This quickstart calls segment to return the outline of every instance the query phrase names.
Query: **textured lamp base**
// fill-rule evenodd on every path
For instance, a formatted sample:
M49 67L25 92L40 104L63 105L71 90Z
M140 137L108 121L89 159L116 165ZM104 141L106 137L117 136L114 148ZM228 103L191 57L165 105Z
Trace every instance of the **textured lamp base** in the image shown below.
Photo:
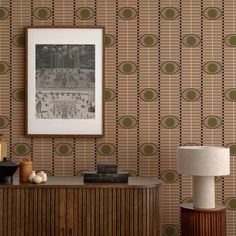
M193 202L194 200L193 204L194 208L212 209L215 208L215 189L214 176L193 176Z
M193 208L193 204L189 203L185 203L181 205L181 220L182 236L217 236L226 236L226 209L227 208L222 205L215 206L217 207L213 209L201 209Z

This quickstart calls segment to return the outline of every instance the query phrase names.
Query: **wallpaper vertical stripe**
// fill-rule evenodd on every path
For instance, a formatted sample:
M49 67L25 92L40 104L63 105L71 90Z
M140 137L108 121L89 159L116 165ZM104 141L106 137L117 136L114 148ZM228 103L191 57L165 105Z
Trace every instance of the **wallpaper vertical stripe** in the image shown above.
M222 91L221 89L222 93L222 146L225 146L225 140L224 142L225 132L225 124L224 126L225 121L223 120L225 120L224 116L225 112L224 104L225 102L225 98L224 94L225 92L224 75L225 68L224 63L224 0L222 3ZM223 204L225 200L224 195L224 177L222 177L222 190L221 194L222 202Z
M180 0L179 13L179 63L180 67L179 80L179 89L180 109L179 107L180 115L179 119L180 123L180 129L179 138L180 136L179 146L181 146L183 145L182 134L183 136L182 127L182 36L183 38L182 29L182 1ZM182 184L182 177L180 174L179 179L179 204L181 204L183 200L183 196L182 191L183 191ZM179 229L179 233L181 236L182 231L181 226Z
M236 194L235 189L236 167L234 159L236 155L235 122L236 87L235 83L236 41L235 23L236 2L228 0L197 1L191 0L168 1L136 0L18 0L0 0L0 130L9 144L8 154L14 161L18 161L24 156L30 156L33 161L35 169L44 169L51 175L81 175L83 170L94 170L97 163L106 162L117 163L121 170L129 170L132 175L159 177L164 181L163 192L163 236L181 235L179 218L180 214L179 203L192 201L192 188L191 177L179 176L176 170L176 147L183 145L213 145L230 147L231 157L231 175L216 179L216 202L227 205L227 235L236 236L235 212L236 208ZM30 138L24 135L24 122L25 118L24 103L24 28L31 25L101 25L105 26L105 110L105 135L101 138L36 137Z

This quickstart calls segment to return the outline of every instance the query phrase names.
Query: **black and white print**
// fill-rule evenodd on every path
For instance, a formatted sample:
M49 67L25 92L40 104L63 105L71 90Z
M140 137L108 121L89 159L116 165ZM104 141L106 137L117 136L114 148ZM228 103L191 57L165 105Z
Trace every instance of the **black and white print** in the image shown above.
M36 110L35 114L37 119L95 119L95 45L86 45L50 44L36 44Z

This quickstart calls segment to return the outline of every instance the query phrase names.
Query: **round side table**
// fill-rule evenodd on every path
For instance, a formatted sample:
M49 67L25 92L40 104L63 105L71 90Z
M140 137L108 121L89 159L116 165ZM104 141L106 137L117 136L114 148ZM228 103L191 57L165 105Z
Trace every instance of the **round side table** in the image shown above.
M182 236L217 236L226 236L226 207L222 205L218 205L213 209L202 209L194 208L192 203L185 203L181 205L181 222Z

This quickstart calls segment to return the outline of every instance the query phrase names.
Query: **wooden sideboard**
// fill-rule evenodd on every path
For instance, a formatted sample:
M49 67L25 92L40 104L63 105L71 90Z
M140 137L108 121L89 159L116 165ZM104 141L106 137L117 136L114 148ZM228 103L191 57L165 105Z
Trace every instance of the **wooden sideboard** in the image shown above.
M226 236L226 207L222 205L216 205L216 207L212 209L206 209L194 208L192 203L183 203L181 206L181 220L182 236L190 236L188 235L195 236Z
M194 208L192 203L185 203L181 205L181 220L182 236L226 236L226 207L222 205L216 205L216 207L212 209L204 209Z
M38 235L43 236L87 236L91 235L110 236L122 235L131 236L157 236L161 235L161 181L153 178L135 177L129 177L129 184L84 184L82 177L49 177L47 183L38 185L27 183L20 183L16 177L12 185L0 185L0 236L34 236Z

